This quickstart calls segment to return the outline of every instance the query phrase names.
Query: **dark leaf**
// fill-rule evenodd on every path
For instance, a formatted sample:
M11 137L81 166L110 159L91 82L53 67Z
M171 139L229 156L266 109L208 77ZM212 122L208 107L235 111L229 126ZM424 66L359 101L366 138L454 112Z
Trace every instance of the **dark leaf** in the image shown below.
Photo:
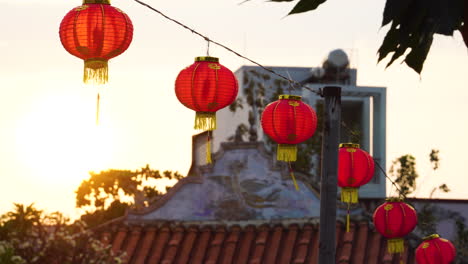
M398 39L399 33L395 26L394 25L393 23L391 28L387 33L378 51L379 56L378 61L379 62L384 58L391 52L395 51L398 45Z
M383 15L382 27L386 25L393 20L394 22L399 23L400 19L400 18L406 11L412 0L387 0L386 3Z
M399 45L401 46L398 46L393 55L391 59L386 66L387 67L388 67L397 59L402 55L404 54L408 47L409 46L403 45Z
M429 38L425 38L421 44L416 47L413 47L410 53L406 56L405 61L406 64L418 73L420 74L422 70L424 62L430 49L433 39L433 33L432 35L431 33Z
M431 11L430 15L437 25L436 29L436 33L445 35L452 36L454 31L460 27L463 20L464 0L457 0L445 1L431 0Z
M292 9L288 15L306 12L308 11L315 10L318 6L326 1L327 0L300 0L296 6Z

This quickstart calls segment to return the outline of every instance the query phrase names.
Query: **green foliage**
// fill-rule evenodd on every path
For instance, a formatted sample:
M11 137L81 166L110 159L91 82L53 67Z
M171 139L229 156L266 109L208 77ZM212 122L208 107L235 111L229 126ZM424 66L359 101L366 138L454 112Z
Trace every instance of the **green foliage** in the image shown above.
M5 241L0 241L0 263L3 264L25 264L26 262L24 259L19 256L15 254L15 250L13 246L9 242Z
M177 172L165 171L161 173L159 170L154 170L147 166L135 171L125 170L109 170L98 173L91 172L88 180L83 180L76 192L76 207L88 209L81 219L86 222L89 226L94 226L123 215L129 206L135 206L138 210L149 205L150 200L157 198L164 193L158 191L157 186L163 179L170 180L180 180L183 176Z
M434 207L436 206L431 203L426 203L417 211L418 221L417 227L423 237L433 234L437 234L437 224L438 220L435 214L434 213Z
M394 53L387 66L388 67L397 59L409 50L404 60L404 62L418 73L421 73L423 65L432 44L434 34L440 34L452 36L454 31L460 29L463 19L464 0L441 1L439 0L413 0L409 1L391 0L387 0L386 5L384 10L382 26L392 23L390 28L378 52L380 61L391 53Z
M42 263L59 264L87 264L94 263L107 264L122 263L123 259L123 253L114 254L111 249L111 246L105 246L98 240L93 237L91 232L86 229L86 225L80 221L70 224L68 219L58 212L48 214L44 214L41 210L37 210L33 205L26 206L19 204L15 204L15 209L3 215L0 222L0 229L3 235L0 239L0 263L5 264Z
M456 264L457 263L468 263L468 230L465 225L463 220L461 219L457 219L455 224L456 226L456 231L457 235L455 241L454 240L454 245L457 250Z
M14 234L19 237L23 237L33 229L39 222L41 218L42 211L36 209L33 204L26 206L22 204L14 203L14 210L4 214L1 218L2 227L0 229L0 240L8 239L10 234Z
M434 0L387 0L383 14L382 27L391 23L390 28L385 37L378 51L378 62L391 55L390 61L386 64L389 66L399 58L406 54L404 61L408 66L420 74L434 38L434 34L439 34L452 36L455 30L459 30L462 27L463 19L467 20L468 18L463 18L463 10L468 9L466 0L452 0L448 1ZM326 0L300 0L290 12L288 15L315 10L319 5L323 4ZM271 0L274 2L290 2L293 0Z
M389 173L395 178L395 183L399 185L399 195L405 197L412 193L416 188L416 180L419 176L416 170L416 160L414 156L410 155L403 155L392 162Z
M437 170L439 166L439 150L433 149L432 149L430 154L429 155L430 161L432 165L433 169L433 170Z

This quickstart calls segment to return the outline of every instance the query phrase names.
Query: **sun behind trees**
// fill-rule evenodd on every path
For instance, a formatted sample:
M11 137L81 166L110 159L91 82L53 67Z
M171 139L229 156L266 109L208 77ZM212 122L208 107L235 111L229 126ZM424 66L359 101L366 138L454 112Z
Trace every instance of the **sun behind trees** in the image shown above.
M137 209L141 209L148 206L150 203L155 201L167 191L174 182L179 180L184 177L177 172L167 171L162 172L151 169L148 164L147 166L134 171L126 170L116 170L112 169L98 173L90 172L90 178L82 181L76 192L76 207L86 210L80 219L87 223L89 227L93 227L110 220L124 215L127 208L132 207Z

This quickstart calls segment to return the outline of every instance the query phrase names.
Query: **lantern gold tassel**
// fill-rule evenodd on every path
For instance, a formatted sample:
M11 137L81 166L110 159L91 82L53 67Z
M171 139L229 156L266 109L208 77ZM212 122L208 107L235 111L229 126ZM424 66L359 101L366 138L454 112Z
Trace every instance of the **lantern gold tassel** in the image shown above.
M392 239L389 239L388 242L388 252L392 254L396 253L400 253L404 252L404 240L401 238L396 238Z
M292 163L288 162L289 169L289 173L293 181L293 183L295 187L296 191L299 191L299 187L296 180L293 169L292 168L291 164Z
M87 59L89 60L85 60L84 67L84 71L83 82L87 84L89 83L96 84L104 84L108 82L108 61L104 60L96 59Z
M98 91L97 98L96 113L96 125L99 125L99 120L100 104L100 95Z
M341 201L347 203L358 203L358 190L357 188L345 187L341 189Z
M290 162L292 161L296 161L297 159L297 145L293 144L278 144L277 155L277 160L282 161Z
M206 148L206 161L209 165L210 164L212 163L211 154L211 141L210 132L208 132Z
M216 129L216 113L214 112L196 112L195 122L194 129L206 131L211 131Z
M349 232L350 230L350 203L346 204L348 205L347 208L346 223L346 232Z

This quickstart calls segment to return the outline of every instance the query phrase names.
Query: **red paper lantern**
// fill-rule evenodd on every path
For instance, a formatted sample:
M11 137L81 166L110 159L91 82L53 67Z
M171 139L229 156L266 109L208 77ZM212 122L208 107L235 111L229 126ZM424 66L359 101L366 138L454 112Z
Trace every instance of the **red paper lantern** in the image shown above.
M177 77L175 84L175 88L176 96L183 105L195 111L196 115L194 128L198 129L211 131L216 129L216 111L225 107L231 104L237 96L238 90L238 86L237 79L231 71L219 63L219 59L214 57L195 57L195 63L181 71ZM208 132L208 140L206 150L206 161L211 164L211 153L210 136Z
M434 234L422 239L424 240L418 247L415 252L416 258L418 264L449 264L453 262L455 258L456 254L456 250L453 244L448 240L440 238L438 234Z
M219 59L214 57L196 57L195 63L181 71L177 77L175 85L176 96L183 105L197 112L194 129L208 130L210 131L216 129L216 111L230 105L236 98L238 91L238 85L237 80L231 71L219 63Z
M401 201L401 199L395 198L386 200L388 201L381 205L374 211L373 220L376 230L385 237L388 238L388 249L389 253L400 253L404 251L404 242L403 238L414 229L417 223L417 214L413 207Z
M133 34L133 26L129 17L119 9L110 5L110 0L84 0L82 5L75 8L66 14L61 23L59 33L62 44L69 53L84 60L84 74L83 81L86 83L91 82L99 84L105 84L108 80L108 60L121 54L128 48L132 40Z
M342 188L341 195L341 201L349 203L358 203L358 188L363 185L368 183L372 178L374 174L374 159L365 151L359 149L359 144L348 143L340 144L338 160L338 186Z
M301 97L293 95L280 95L278 100L267 105L262 114L261 121L262 127L265 133L276 142L278 143L277 160L281 160L287 162L296 161L297 157L297 147L296 145L310 138L315 132L317 124L317 119L315 111L307 104L301 101Z

